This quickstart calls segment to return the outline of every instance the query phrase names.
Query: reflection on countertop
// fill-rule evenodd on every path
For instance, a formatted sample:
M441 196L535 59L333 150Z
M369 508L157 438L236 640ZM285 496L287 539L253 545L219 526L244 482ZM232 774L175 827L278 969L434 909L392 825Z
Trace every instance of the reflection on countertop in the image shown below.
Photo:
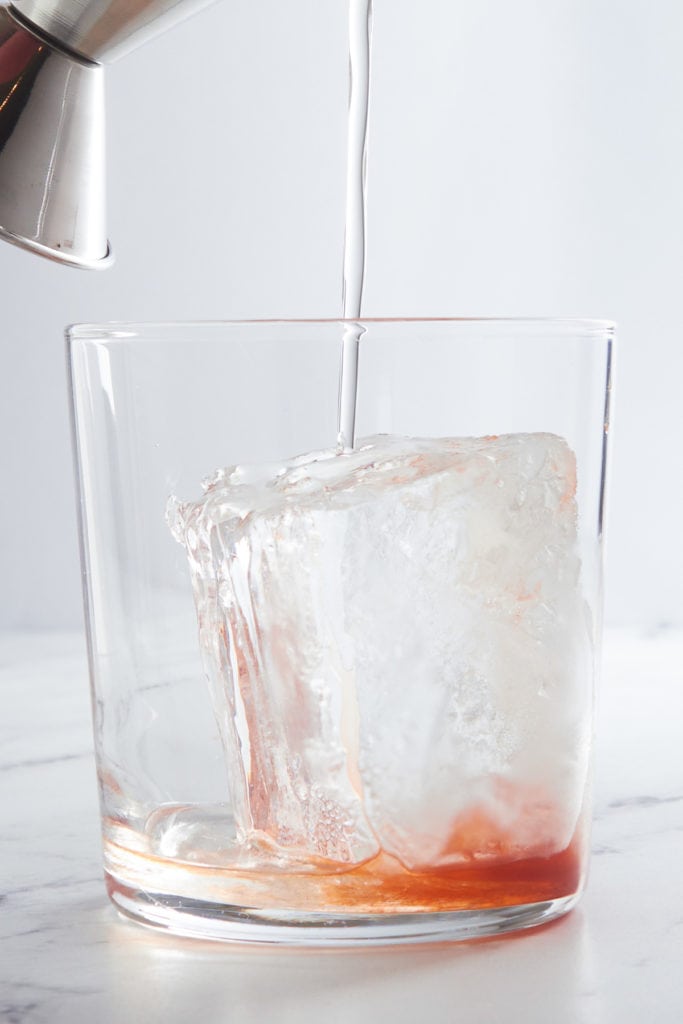
M0 962L0 1020L13 1024L58 1024L83 1020L106 1024L165 1021L296 1022L435 1022L553 1024L679 1023L683 1018L683 875L683 766L679 728L683 717L683 631L663 630L608 632L599 701L593 858L588 891L579 908L557 924L509 938L462 944L339 952L252 948L197 942L147 930L117 917L106 898L101 872L98 815L84 639L77 633L16 633L0 636L0 682L4 712L0 719L0 802L4 818L0 836L0 926L4 940Z

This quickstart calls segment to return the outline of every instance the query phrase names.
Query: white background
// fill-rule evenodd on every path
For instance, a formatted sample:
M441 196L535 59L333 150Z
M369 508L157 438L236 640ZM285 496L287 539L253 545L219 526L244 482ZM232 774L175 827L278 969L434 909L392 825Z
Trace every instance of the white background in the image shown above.
M679 305L683 268L683 13L679 0L481 0L375 0L375 78L370 131L370 245L365 314L476 314L581 315L613 318L619 323L618 397L610 478L607 620L612 623L683 623L683 547L679 539L683 502L681 465L683 357ZM70 626L82 621L62 331L67 323L80 320L211 318L276 315L337 315L341 305L347 39L346 0L225 0L118 62L108 70L109 230L118 263L109 272L89 273L61 267L6 245L0 246L0 418L1 553L0 628Z

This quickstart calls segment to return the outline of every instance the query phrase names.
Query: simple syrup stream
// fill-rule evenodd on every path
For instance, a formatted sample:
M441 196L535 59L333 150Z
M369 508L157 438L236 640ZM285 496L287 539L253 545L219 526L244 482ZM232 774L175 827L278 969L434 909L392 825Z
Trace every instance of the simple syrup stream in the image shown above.
M371 65L372 0L349 0L349 70L350 82L348 122L345 227L343 265L342 309L344 319L358 321L361 315L364 282L367 238L367 195L366 164ZM357 323L349 323L345 329L342 344L338 416L338 450L349 451L354 446L357 389L359 342L365 330Z

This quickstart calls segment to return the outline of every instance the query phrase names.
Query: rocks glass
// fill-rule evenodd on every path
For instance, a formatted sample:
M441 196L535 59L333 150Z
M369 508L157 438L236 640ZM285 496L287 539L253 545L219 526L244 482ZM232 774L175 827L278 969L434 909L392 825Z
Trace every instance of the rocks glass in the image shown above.
M340 354L349 325L339 321L79 325L68 330L89 647L107 886L116 907L146 923L201 937L306 944L395 943L488 935L539 924L570 910L582 892L588 857L593 694L600 639L602 517L613 327L597 320L365 320L360 323L355 450L336 449Z

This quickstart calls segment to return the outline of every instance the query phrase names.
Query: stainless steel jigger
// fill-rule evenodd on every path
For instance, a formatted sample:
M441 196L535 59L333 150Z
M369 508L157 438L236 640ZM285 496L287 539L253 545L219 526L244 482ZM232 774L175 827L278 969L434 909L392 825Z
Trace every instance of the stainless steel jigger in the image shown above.
M0 237L59 262L90 269L104 268L113 261L105 226L104 87L104 63L116 59L205 6L213 0L18 0L8 7L0 7Z

